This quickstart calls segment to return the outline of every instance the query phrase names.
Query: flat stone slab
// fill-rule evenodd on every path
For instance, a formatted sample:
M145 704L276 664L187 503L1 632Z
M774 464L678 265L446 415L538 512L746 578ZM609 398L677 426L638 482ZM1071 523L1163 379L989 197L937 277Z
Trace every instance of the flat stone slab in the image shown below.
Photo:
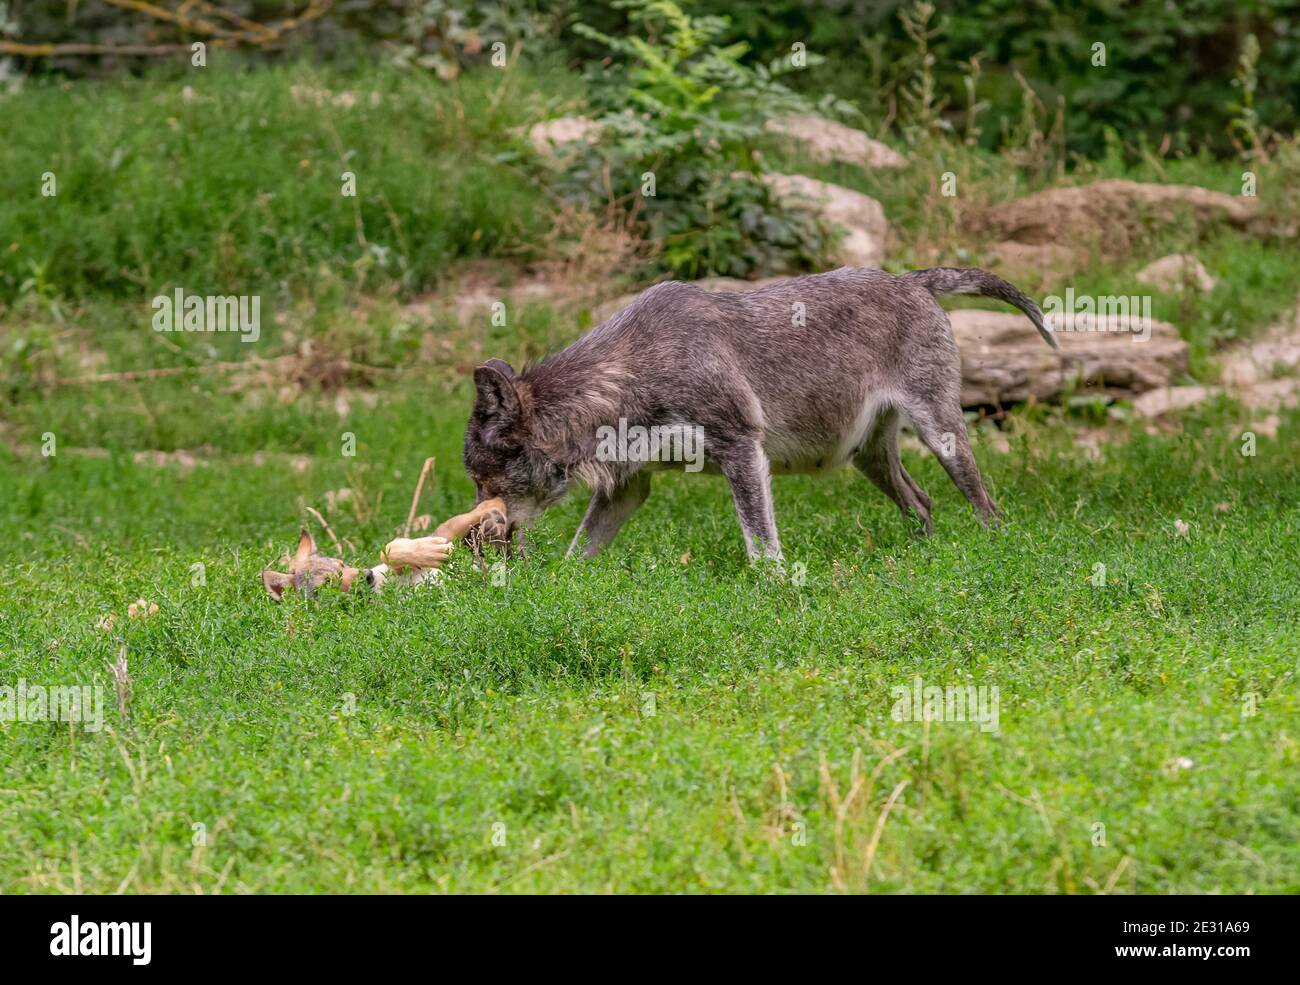
M1082 330L1087 323L1064 318L1055 334L1062 352L1051 350L1028 319L1020 313L967 309L948 312L962 359L962 403L966 406L993 405L1030 400L1048 402L1059 398L1068 386L1126 397L1167 386L1187 369L1187 346L1172 325L1154 320L1141 324L1137 318L1122 315L1098 324L1098 330Z
M1134 399L1133 406L1136 413L1143 417L1150 418L1185 409L1201 404L1222 392L1219 388L1197 385L1162 387L1149 391Z
M1224 356L1222 362L1222 379L1227 385L1244 386L1266 381L1275 376L1295 373L1300 367L1300 303L1286 315L1257 341L1230 349Z

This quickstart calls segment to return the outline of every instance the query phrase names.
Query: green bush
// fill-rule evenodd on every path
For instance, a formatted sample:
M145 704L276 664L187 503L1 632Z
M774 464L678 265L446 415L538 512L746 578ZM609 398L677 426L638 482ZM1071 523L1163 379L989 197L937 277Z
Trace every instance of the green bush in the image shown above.
M661 246L657 261L664 270L686 278L714 274L734 276L807 268L823 258L834 234L806 210L785 210L761 181L762 161L753 151L767 117L786 111L808 110L808 102L777 80L789 67L745 64L747 44L718 44L728 27L725 17L692 17L670 0L633 0L617 5L628 10L632 34L620 39L579 23L574 32L605 46L613 58L609 69L589 71L592 101L600 114L602 137L560 180L567 192L590 206L612 198L647 228L651 238Z

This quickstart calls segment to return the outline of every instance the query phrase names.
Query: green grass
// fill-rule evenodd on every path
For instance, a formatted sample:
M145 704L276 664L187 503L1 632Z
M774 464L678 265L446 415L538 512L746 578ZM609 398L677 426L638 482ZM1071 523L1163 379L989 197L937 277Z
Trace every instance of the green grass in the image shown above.
M33 81L20 98L0 99L0 132L23 135L0 156L0 300L33 290L61 298L100 294L146 299L179 285L198 293L253 293L289 282L309 285L323 270L346 271L356 284L427 288L450 259L527 251L546 229L546 203L527 171L518 166L520 143L509 132L571 96L577 88L564 72L520 68L472 74L453 84L388 68L326 75L301 62L282 67L245 71L219 65L201 71L91 85ZM356 197L342 195L344 171L356 175ZM55 197L40 194L47 171L57 178ZM347 94L356 101L348 107L333 102ZM59 126L33 126L36 120L59 120Z
M460 559L442 588L270 603L256 575L292 544L303 503L323 507L329 489L359 490L328 517L365 563L402 522L420 459L431 452L441 463L424 507L440 517L464 508L473 494L456 461L468 390L382 391L377 405L342 420L311 394L284 408L254 409L211 384L191 385L189 403L157 384L131 385L103 394L78 441L108 447L111 457L38 456L37 411L0 461L7 506L0 516L0 646L7 682L103 684L109 727L94 735L47 723L0 724L0 887L7 891L371 890L1095 892L1293 892L1300 888L1300 705L1296 693L1300 523L1295 417L1251 459L1238 455L1241 421L1227 403L1209 409L1173 437L1134 432L1095 463L1073 447L1068 421L1017 416L1011 454L980 452L988 479L1012 520L1000 533L982 530L931 458L909 457L909 467L936 499L936 536L918 542L891 505L855 474L777 480L775 494L791 572L785 583L746 565L727 493L719 480L666 476L607 556L586 565L560 559L582 505L571 499L543 519L529 560L511 563L503 586ZM967 724L894 722L892 687L925 682L999 687L1000 733ZM165 407L224 436L207 463L189 470L132 463L137 405ZM134 689L130 718L118 716L108 664L125 645ZM869 882L862 861L888 794L906 782L878 845ZM305 472L250 460L265 445L311 456ZM837 828L831 785L846 797L856 755L864 781ZM139 596L159 604L157 617L131 622L124 610ZM357 457L339 456L338 433L358 434ZM120 617L108 634L94 625L108 611ZM192 846L193 824L205 825L207 846ZM1096 563L1107 565L1104 588L1091 582Z

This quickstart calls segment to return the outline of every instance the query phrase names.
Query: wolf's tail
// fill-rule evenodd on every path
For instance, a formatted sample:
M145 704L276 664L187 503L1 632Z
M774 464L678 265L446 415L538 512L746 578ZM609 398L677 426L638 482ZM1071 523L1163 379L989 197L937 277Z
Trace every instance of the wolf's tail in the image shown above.
M998 299L1016 307L1028 317L1048 344L1059 351L1059 346L1051 331L1045 324L1043 313L1034 301L1010 283L986 271L976 268L956 268L940 267L913 271L901 275L903 279L919 284L936 297L952 294L971 294Z

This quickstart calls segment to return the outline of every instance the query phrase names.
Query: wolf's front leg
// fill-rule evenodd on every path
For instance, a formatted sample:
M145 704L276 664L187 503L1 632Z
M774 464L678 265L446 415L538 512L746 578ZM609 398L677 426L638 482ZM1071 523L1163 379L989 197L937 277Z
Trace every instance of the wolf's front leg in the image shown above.
M775 520L769 461L758 438L740 440L714 452L714 456L731 487L736 509L750 560L762 557L780 562L783 557Z
M612 541L625 521L643 504L649 493L651 477L649 473L643 470L635 474L622 486L608 494L597 492L593 493L586 513L565 556L572 557L586 535L585 557L593 557Z

